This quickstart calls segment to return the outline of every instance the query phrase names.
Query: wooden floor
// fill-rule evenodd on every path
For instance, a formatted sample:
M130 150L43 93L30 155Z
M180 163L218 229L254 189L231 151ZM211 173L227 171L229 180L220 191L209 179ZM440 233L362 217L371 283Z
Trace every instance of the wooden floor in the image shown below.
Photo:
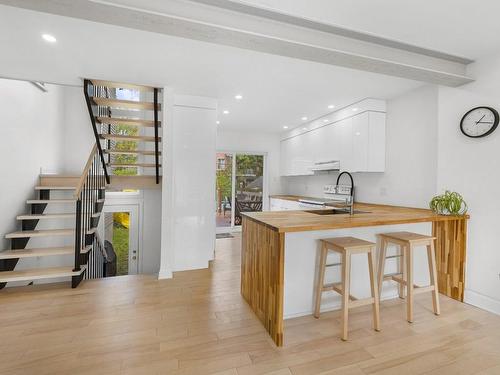
M217 257L211 270L191 271L176 274L175 279L159 281L152 277L131 276L84 282L78 289L72 290L66 285L0 290L0 374L213 374L226 375L267 374L279 375L300 374L334 374L353 375L376 374L500 374L500 317L442 296L442 314L439 318L431 314L431 295L421 295L416 299L415 322L410 325L405 320L404 301L396 300L383 302L381 308L382 332L376 333L371 328L371 311L363 308L351 312L350 340L344 343L339 339L340 325L338 312L324 313L318 321L311 316L286 321L285 346L278 350L241 297L239 291L239 236L233 239L218 240Z

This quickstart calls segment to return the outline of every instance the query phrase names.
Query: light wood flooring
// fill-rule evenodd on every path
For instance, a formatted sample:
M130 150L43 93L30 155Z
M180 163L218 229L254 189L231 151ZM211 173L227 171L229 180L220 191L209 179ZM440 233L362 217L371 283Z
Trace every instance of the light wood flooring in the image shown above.
M439 318L433 315L430 295L416 296L415 322L411 325L406 322L404 300L384 301L381 305L382 332L378 333L371 330L371 311L368 307L350 311L350 341L340 341L340 312L324 313L319 320L309 316L286 321L284 348L276 347L239 294L240 238L217 240L216 260L210 270L190 271L176 274L174 279L157 281L154 277L130 276L83 282L79 288L71 289L66 285L3 289L0 293L0 374L146 374L207 374L230 375L265 374L279 375L302 374L340 374L347 375L386 374L478 374L487 375L500 374L500 317L441 296L442 314Z

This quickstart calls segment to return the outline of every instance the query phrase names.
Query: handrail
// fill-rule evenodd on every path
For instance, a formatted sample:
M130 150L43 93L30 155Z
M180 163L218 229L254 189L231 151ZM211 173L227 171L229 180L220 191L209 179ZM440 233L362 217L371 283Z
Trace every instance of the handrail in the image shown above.
M84 168L78 183L76 186L76 189L74 195L74 199L78 199L89 171L92 165L95 155L97 151L97 144L94 144L86 164Z
M92 108L92 104L91 100L89 96L89 86L92 85L91 81L88 79L84 79L84 93L86 101L87 107L91 121L97 147L99 152L99 156L101 161L105 176L106 181L109 185L110 179L109 175L107 171L107 167L106 163L104 159L104 154L101 146L99 134L97 128L94 114Z
M158 126L159 128L158 113L158 88L154 88L154 120L155 142L155 164L156 180L156 184L159 184L160 180L159 171L159 144L158 146L159 140L159 133Z

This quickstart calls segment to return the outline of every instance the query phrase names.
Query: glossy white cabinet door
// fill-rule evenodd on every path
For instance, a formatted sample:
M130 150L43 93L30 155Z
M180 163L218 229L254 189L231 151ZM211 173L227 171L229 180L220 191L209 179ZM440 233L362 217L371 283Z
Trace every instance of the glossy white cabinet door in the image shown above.
M353 122L352 118L347 118L335 124L335 135L338 140L339 155L340 165L341 170L352 171L353 169L353 161L352 130L352 126Z
M381 172L385 171L386 136L386 113L370 112L369 117L369 133L368 156L368 160L367 171L372 172Z
M369 137L369 112L364 113L353 117L352 122L352 162L350 170L353 172L360 172L368 170L368 159Z

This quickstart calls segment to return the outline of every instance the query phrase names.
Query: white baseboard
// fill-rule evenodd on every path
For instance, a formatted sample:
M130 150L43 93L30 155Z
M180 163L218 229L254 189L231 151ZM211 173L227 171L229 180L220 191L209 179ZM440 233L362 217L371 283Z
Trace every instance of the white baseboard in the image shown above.
M169 279L173 278L173 274L171 270L160 270L160 272L158 274L158 279Z
M340 310L341 306L340 300L336 302L322 305L320 311L322 313L328 312L331 311ZM284 320L289 319L296 318L313 314L313 310L311 309L310 311L306 311L294 313L292 313L284 315ZM381 296L381 301L392 299L399 298L397 291L395 292L384 293L382 297Z
M466 288L464 296L464 302L495 314L500 315L500 301L484 295L480 293L467 289Z

